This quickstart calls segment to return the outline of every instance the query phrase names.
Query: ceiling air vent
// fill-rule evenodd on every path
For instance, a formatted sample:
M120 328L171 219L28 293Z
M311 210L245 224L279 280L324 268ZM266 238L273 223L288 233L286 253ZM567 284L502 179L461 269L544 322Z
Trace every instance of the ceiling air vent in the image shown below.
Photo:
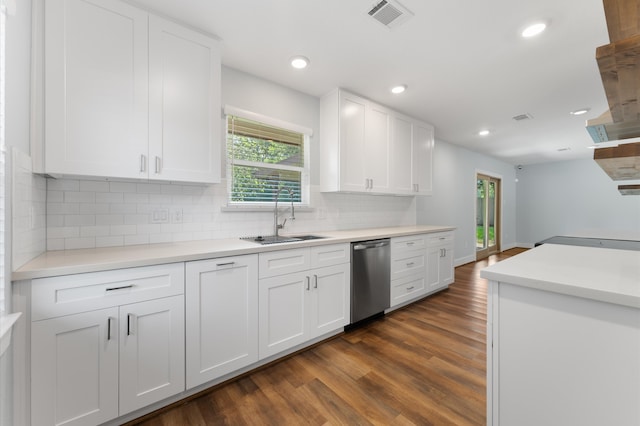
M516 121L520 121L532 119L533 117L531 114L527 113L523 114L517 115L513 117L512 118Z
M392 29L407 21L411 17L413 16L413 13L395 1L389 0L382 0L373 7L368 13L371 16L377 21L388 28Z

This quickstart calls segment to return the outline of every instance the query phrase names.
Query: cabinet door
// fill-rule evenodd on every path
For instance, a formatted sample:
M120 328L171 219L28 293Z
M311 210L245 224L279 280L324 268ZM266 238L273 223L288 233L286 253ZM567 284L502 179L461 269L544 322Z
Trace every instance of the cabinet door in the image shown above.
M441 287L440 278L440 260L442 253L440 246L429 246L427 249L427 292L432 292L437 290Z
M308 309L309 318L309 333L308 340L341 328L348 324L350 319L350 264L346 263L329 267L321 268L310 271L311 285L307 300L310 305Z
M184 295L120 306L120 385L119 392L120 416L181 392L185 390L184 368Z
M365 160L365 174L369 181L369 186L368 190L372 192L383 193L391 192L390 186L389 165L390 144L391 138L391 113L388 109L373 103L369 102L366 109L365 144L363 150L360 154Z
M434 149L434 131L432 126L424 123L414 123L413 130L412 168L414 190L417 194L424 195L431 195L432 191L433 147Z
M411 120L403 116L397 115L393 117L393 132L390 169L391 177L391 189L393 193L400 194L411 194L415 192L415 188L413 180L413 162L412 158L413 140L413 125Z
M83 425L100 424L118 416L118 332L117 328L118 308L111 308L34 322L31 327L31 422L32 426L45 425Z
M220 126L221 120L220 97L220 59L218 42L201 34L155 16L149 17L149 177L153 179L215 183L220 182Z
M396 306L402 303L416 298L426 294L427 292L425 275L423 274L410 276L391 281L391 286L390 303L391 307Z
M340 125L339 135L340 141L340 171L339 186L341 191L356 191L361 192L367 190L368 184L365 168L365 152L366 148L365 137L365 128L366 124L365 119L367 101L358 97L344 92L340 92L340 115L339 119Z
M455 271L453 263L453 245L447 245L442 247L442 254L439 260L439 272L441 284L443 286L453 283L454 279L454 275Z
M263 279L259 280L259 358L262 359L302 343L307 340L307 307L305 300L310 289L310 278L308 272L301 272Z
M217 378L258 361L258 255L248 255L187 263L186 312L187 389Z
M143 161L148 149L148 108L147 13L116 0L46 0L45 5L45 37L46 41L45 60L45 172L53 174L59 173L130 178L146 177Z

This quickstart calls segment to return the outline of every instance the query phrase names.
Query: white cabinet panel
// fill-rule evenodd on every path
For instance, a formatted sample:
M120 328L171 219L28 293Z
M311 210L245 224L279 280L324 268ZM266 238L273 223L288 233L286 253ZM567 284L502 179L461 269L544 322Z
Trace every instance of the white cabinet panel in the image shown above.
M150 177L176 181L220 182L220 148L217 142L220 137L220 61L218 43L212 39L169 21L150 15L149 24L149 94L150 98L149 113L149 141Z
M413 126L412 164L412 182L414 190L418 195L431 195L432 191L433 150L434 148L434 127L425 123L415 122Z
M119 0L46 0L45 7L44 119L37 117L45 128L43 142L34 144L34 154L37 159L44 150L44 165L36 165L36 171L55 174L215 183L220 182L220 144L221 136L220 80L221 68L218 42L200 33L155 16Z
M383 194L412 195L431 194L432 152L434 143L432 126L408 117L366 99L340 89L336 89L322 97L320 105L321 117L321 190L327 192L367 192Z
M31 364L31 421L33 426L59 424L74 426L99 424L118 416L118 332L117 328L118 308L106 309L36 322L32 323Z
M345 263L349 263L351 254L349 242L342 244L337 244L316 246L310 248L310 268L316 268L335 265Z
M366 148L366 136L365 132L366 126L366 100L349 94L344 94L339 101L340 109L339 113L340 131L339 157L340 171L335 177L339 179L339 185L342 190L347 191L363 191L367 189L366 180L366 166L364 153Z
M191 388L229 373L258 361L258 255L248 255L192 262L187 263L186 313L187 373L187 388Z
M296 273L263 279L259 281L259 357L262 359L302 343L307 340L307 306L305 302L306 294L310 288L310 276L305 272Z
M309 248L302 248L298 249L293 249L262 253L259 254L259 275L261 279L274 276L287 274L306 270L310 268L310 252Z
M426 294L426 281L424 273L401 278L393 281L392 280L391 289L391 306L395 306L402 303L416 298Z
M454 281L453 248L453 232L445 232L431 235L428 239L427 258L427 288L429 292L438 291Z
M184 296L174 296L120 307L120 390L119 394L120 408L120 416L185 390L184 359Z
M93 425L102 423L184 391L184 299L183 295L184 263L173 264L46 278L32 281L31 364L31 411L33 424ZM83 296L87 306L82 306Z
M147 176L140 171L141 154L146 154L148 141L147 128L148 91L147 84L147 13L117 0L46 0L45 5L45 33L46 47L45 100L45 168L47 173L97 175L130 178Z
M309 338L317 337L347 325L350 320L350 263L346 263L338 265L313 270L309 272L313 282L306 299L310 302L309 313Z
M393 192L409 194L415 191L413 176L413 162L412 158L413 136L413 124L411 119L399 115L393 116L393 145L391 151L391 186Z

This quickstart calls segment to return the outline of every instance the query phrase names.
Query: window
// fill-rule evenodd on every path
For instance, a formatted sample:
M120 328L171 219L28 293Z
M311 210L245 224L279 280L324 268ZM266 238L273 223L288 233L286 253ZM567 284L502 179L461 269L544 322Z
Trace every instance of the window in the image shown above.
M227 114L227 175L229 191L229 205L259 205L263 203L273 203L278 189L283 189L278 197L279 200L286 202L292 201L302 205L308 204L308 174L309 155L308 142L311 131L298 126L248 112L227 107L225 110Z

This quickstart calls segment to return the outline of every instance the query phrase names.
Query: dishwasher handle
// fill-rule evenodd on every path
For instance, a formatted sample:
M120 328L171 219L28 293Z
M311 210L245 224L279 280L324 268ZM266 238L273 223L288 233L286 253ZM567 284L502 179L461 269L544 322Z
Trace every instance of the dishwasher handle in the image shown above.
M384 247L389 245L389 240L383 240L381 241L375 241L358 243L353 245L352 248L355 251L363 250L368 249Z

